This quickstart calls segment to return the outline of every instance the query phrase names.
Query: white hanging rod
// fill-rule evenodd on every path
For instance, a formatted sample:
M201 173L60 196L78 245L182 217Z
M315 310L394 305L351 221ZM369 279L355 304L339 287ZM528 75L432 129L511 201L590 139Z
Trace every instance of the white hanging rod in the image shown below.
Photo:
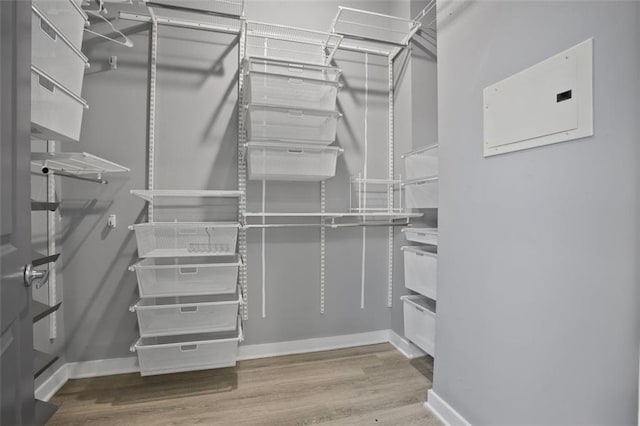
M309 212L297 213L292 212L280 213L250 213L248 212L243 215L246 217L310 217L331 218L354 217L364 217L362 218L371 217L378 218L401 219L421 217L422 213L385 213L374 212L372 213L356 213L352 212L334 213Z
M200 22L183 19L178 19L162 16L156 14L155 19L158 24L163 25L200 30L231 34L240 34L240 28L222 25L211 24ZM152 22L153 20L151 16L140 14L136 14L124 12L119 12L119 19L141 22Z
M401 222L369 223L364 222L356 223L350 223L340 224L330 223L296 224L292 223L276 224L249 224L242 226L246 229L283 228L334 228L357 227L380 227L401 226L405 227L409 225L408 220Z

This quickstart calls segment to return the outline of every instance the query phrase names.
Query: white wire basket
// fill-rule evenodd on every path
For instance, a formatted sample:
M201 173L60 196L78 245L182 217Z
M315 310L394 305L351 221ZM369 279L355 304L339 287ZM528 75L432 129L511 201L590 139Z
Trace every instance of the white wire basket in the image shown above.
M337 81L340 74L340 69L321 66L301 66L293 67L289 64L264 60L251 59L245 62L245 71L247 78L246 102L252 104L271 105L292 108L299 108L331 111L335 110L337 94L341 84Z
M260 72L295 78L300 78L331 82L338 82L343 71L339 68L327 65L321 65L298 63L283 60L259 58L246 58L243 62L243 69L245 73L256 72Z
M324 146L329 145L335 141L338 119L343 115L334 111L308 110L262 105L247 105L247 140L251 142L271 142L276 141L292 143L304 143Z
M336 51L342 40L341 35L254 21L246 21L246 32L245 53L247 57L255 57L284 60L294 62L311 64L326 65L330 64Z
M216 255L232 255L236 253L236 241L239 224L234 222L155 222L132 225L131 229L135 230L139 257L174 257Z
M140 372L142 376L228 367L235 366L238 350L238 343L244 339L240 323L237 330L232 332L210 333L187 335L164 336L141 338L130 348L137 353L140 367Z
M238 256L228 258L224 257L195 257L173 258L150 258L144 259L129 268L136 273L140 297L144 298L153 297L182 296L232 294L236 292L237 284L238 270L242 263Z
M353 38L406 46L409 40L421 26L420 22L415 21L394 16L340 6L337 14L332 24L331 31L340 34Z
M430 178L424 178L403 182L406 204L406 209L438 208L438 200L439 194L437 177L432 177Z
M182 296L172 298L142 299L129 309L137 314L140 333L141 337L147 337L214 332L232 331L237 328L238 308L241 302L240 297L222 299L218 296Z
M362 178L360 175L350 177L350 210L353 212L368 212L395 213L402 212L402 194L400 190L401 180L396 180L380 179ZM395 196L398 191L398 197Z
M404 162L406 178L407 180L411 180L429 177L433 177L438 175L438 166L439 162L438 157L438 145L437 144L418 149L402 155L402 158Z
M248 143L247 148L249 180L307 181L322 181L335 176L337 158L343 150L337 147L319 147L285 144Z

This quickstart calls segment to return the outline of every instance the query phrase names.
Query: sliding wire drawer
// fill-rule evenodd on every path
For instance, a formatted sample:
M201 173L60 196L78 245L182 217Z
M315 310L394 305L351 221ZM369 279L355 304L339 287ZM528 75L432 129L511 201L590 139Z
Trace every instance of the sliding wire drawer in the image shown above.
M435 302L424 297L416 295L404 296L400 298L403 300L403 308L405 337L425 352L433 356L435 352L436 311Z
M421 247L413 246L406 246L401 248L404 259L405 287L432 299L436 300L437 268L437 254Z
M434 245L438 246L438 229L436 228L407 227L402 229L402 232L407 240L408 241L424 244Z
M153 222L133 225L129 228L135 230L139 257L176 257L212 255L234 255L236 251L236 241L239 224L235 222Z
M235 366L237 357L238 345L243 339L242 328L240 324L236 330L231 332L198 334L192 335L168 336L141 338L130 348L136 352L139 360L140 372L143 376L228 367Z
M334 147L294 146L295 145L279 144L247 143L249 180L306 181L321 181L335 176L337 158L342 152L342 148Z
M406 180L413 180L428 177L438 176L439 168L438 145L431 145L402 155L405 168L405 176Z
M402 185L403 189L404 187L406 207L408 209L433 208L438 208L438 200L439 196L438 181L438 177L431 177L404 182Z
M299 108L335 111L337 94L340 84L332 81L319 80L282 74L271 73L263 71L254 70L247 72L247 103L253 104L270 105L292 108Z
M33 0L33 5L46 16L46 17L69 41L76 49L81 49L85 24L89 21L86 14L76 2L76 0Z
M325 146L335 141L338 120L342 115L335 111L328 111L296 109L262 105L247 105L247 141L252 142L269 142L278 141L292 143L304 143Z
M78 141L80 137L81 127L84 110L89 107L85 101L65 88L41 70L32 65L31 70L31 131L33 137L44 140Z
M88 67L88 60L76 46L58 29L53 24L38 8L32 6L32 64L46 73L71 92L77 95L81 94L85 69Z
M147 258L131 266L129 270L136 271L139 293L142 298L154 297L231 294L236 292L237 284L238 268L243 264L238 256L220 257L195 257L173 258Z
M222 296L186 296L170 298L160 298L142 299L130 308L131 312L136 312L141 337L149 337L182 334L193 334L211 332L233 331L237 328L238 308L241 302L239 295L235 294L233 298Z

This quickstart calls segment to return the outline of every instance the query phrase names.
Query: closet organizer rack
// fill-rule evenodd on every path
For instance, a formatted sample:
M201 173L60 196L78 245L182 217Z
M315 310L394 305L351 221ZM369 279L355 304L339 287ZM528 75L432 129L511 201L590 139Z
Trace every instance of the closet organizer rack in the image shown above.
M329 33L245 20L242 15L244 3L240 0L198 1L156 0L146 3L150 16L120 12L119 18L151 23L150 40L148 124L149 173L147 189L131 192L149 203L149 223L135 225L142 260L131 267L137 274L141 297L156 300L137 304L136 312L165 309L164 297L181 298L169 302L181 305L187 295L225 294L233 300L229 293L239 290L243 320L248 319L246 258L247 252L246 229L256 227L320 226L321 264L321 312L324 313L325 228L347 226L384 226L389 228L389 308L392 302L393 227L405 224L422 213L404 212L393 204L395 188L388 189L387 197L391 207L384 211L373 211L325 212L326 188L324 180L335 176L335 162L342 149L332 145L335 140L335 129L340 117L335 102L341 71L331 65L338 48L388 58L389 120L388 154L389 158L388 180L396 183L393 168L393 60L421 25L417 22L348 8L340 8ZM156 190L153 186L155 141L156 73L158 50L158 28L161 24L198 30L238 34L239 57L238 162L238 191L213 192ZM213 340L206 334L160 336L165 332L141 333L141 338L132 348L138 352L142 375L234 365L238 342L242 339L242 325L238 323L237 328ZM246 213L246 187L248 179L262 180L264 189L266 180L297 180L321 182L320 212L302 213L272 213L264 211L256 213ZM216 223L154 222L154 203L161 197L204 197L209 196L238 197L238 222ZM310 173L302 160L319 157L327 167ZM209 249L218 244L235 250L221 250L214 260ZM226 277L226 287L214 289L210 284L222 276ZM275 167L282 155L290 161L284 171ZM291 119L299 125L296 133L291 132ZM228 238L224 244L210 240L217 237ZM144 239L151 242L150 250L146 250ZM194 243L193 236L203 239Z

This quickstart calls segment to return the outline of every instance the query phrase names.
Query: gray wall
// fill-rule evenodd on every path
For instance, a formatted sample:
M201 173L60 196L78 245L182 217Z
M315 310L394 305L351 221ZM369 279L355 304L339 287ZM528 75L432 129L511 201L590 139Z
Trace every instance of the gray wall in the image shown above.
M68 361L82 361L126 356L137 332L135 316L126 309L138 299L135 275L126 268L137 260L135 238L126 225L145 221L144 203L130 195L128 190L145 188L146 164L146 94L148 42L148 25L117 20L136 45L131 50L95 39L86 40L83 49L93 64L85 80L83 95L91 106L84 119L81 142L64 149L92 152L132 168L131 174L112 178L109 186L67 180L63 184L63 221L66 352ZM366 290L365 309L360 310L361 229L327 230L326 314L319 314L319 233L318 229L267 230L267 278L266 318L261 318L260 230L249 230L249 314L245 344L275 342L389 329L391 312L386 306L387 228L373 228L367 231ZM157 188L236 189L236 110L237 48L232 36L161 27L158 73ZM339 95L339 108L345 115L338 128L338 144L346 150L338 162L337 177L327 182L327 210L345 211L348 207L348 177L362 170L364 129L364 54L339 52L335 63L345 71L345 87ZM389 2L329 2L325 1L283 2L248 1L245 12L250 19L327 30L339 4L389 13ZM369 169L377 172L368 177L386 177L387 93L387 60L369 55ZM315 183L267 183L267 211L318 211L321 185ZM262 185L252 181L248 187L248 211L259 211ZM118 214L119 227L110 231L105 225L108 214ZM110 55L118 55L118 70L108 70L107 60ZM222 209L223 214L233 216L232 210Z
M638 283L638 209L639 128L639 2L462 2L440 4L438 28L438 51L439 134L441 150L439 273L435 376L434 391L473 424L637 424L639 320ZM595 137L484 159L482 149L482 89L487 86L593 36L595 40Z

